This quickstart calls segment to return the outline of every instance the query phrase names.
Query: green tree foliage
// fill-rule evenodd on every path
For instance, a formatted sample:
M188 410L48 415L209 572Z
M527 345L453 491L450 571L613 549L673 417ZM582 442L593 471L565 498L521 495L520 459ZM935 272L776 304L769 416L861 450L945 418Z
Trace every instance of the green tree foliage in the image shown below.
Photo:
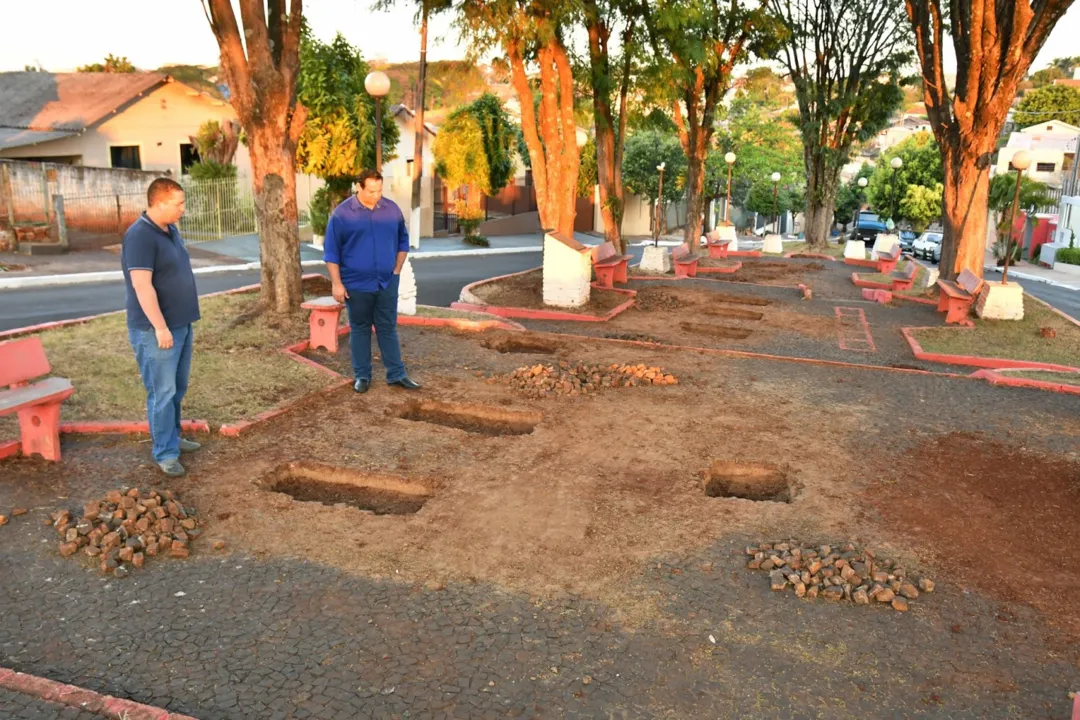
M1014 198L1016 179L1015 171L995 176L991 181L988 206L991 210L1000 213L1010 209ZM1056 202L1047 185L1025 176L1021 181L1019 209L1028 209L1052 205Z
M655 131L644 131L630 135L627 139L622 171L625 185L630 192L652 201L657 199L659 179L658 165L665 163L663 197L666 202L679 201L684 196L685 175L687 164L686 157L676 136Z
M767 0L766 5L790 32L779 57L795 86L801 121L807 180L806 236L810 246L825 246L832 224L841 168L849 161L854 148L885 128L904 97L900 84L900 72L910 61L911 33L904 15L904 3L894 0L853 0L841 3L821 1L793 3L783 0Z
M114 57L110 52L103 62L93 63L83 66L77 68L77 72L133 73L138 71L134 65L124 56Z
M590 136L586 143L580 148L580 162L578 180L578 198L594 198L594 189L598 180L598 175L595 139Z
M744 207L749 211L757 213L765 218L767 223L772 223L774 211L774 188L775 192L776 211L781 216L791 208L792 195L783 185L777 186L769 179L756 181L749 189Z
M914 222L915 218L904 214L901 203L908 195L908 186L916 186L931 189L944 181L940 149L930 132L918 132L883 153L869 181L867 197L870 204L882 218L905 219ZM894 170L889 163L897 156L904 162L900 169ZM925 192L917 196L925 199Z
M706 163L706 187L720 196L726 194L727 170L723 155L730 150L736 154L737 160L732 169L732 203L745 208L750 190L756 183L765 182L771 183L770 177L773 172L782 172L782 183L789 186L800 186L805 183L804 150L799 130L779 101L767 95L741 91L732 102L727 114L726 130L718 135L718 150L711 153Z
M1017 106L1015 117L1020 127L1026 127L1048 121L1054 120L1080 126L1080 90L1062 85L1049 85L1026 93Z
M329 45L319 41L305 25L302 32L297 97L308 110L307 120L297 146L298 169L302 172L320 177L332 182L335 188L348 190L352 178L365 168L373 168L375 164L375 100L364 90L364 80L370 69L360 53L339 33ZM395 157L400 133L383 97L382 118L382 157L384 162Z
M899 203L899 215L910 222L915 233L922 233L928 226L941 217L943 194L943 183L939 182L930 187L919 185L908 185Z
M508 185L514 174L514 154L517 144L516 132L498 98L491 94L485 94L475 101L454 111L440 130L433 147L436 163L436 172L452 187L468 186L468 208L474 211L479 208L480 195L494 195Z
M1031 80L1033 87L1037 89L1052 85L1055 80L1068 77L1064 71L1058 67L1054 66L1040 70L1032 74Z

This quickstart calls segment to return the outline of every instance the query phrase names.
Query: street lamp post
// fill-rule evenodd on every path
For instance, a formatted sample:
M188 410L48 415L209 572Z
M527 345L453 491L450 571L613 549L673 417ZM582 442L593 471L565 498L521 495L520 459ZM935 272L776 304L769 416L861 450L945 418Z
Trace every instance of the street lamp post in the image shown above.
M390 80L386 74L380 71L373 71L366 76L364 84L366 92L374 98L375 106L375 131L376 171L381 173L382 149L381 106L382 98L386 96L390 88Z
M1007 284L1007 277L1010 259L1012 254L1011 240L1018 207L1022 179L1024 171L1030 166L1030 155L1025 151L1019 151L1013 157L1011 163L1017 172L1017 178L1012 205L1010 220L1005 239L1005 259L1003 271L1002 285Z
M663 176L666 165L666 162L663 162L656 167L659 173L658 194L656 203L654 235L654 247L658 247L658 243L660 231L660 224L661 220L660 216L663 187Z
M890 208L890 220L891 222L893 219L891 215L898 214L899 210L898 205L898 189L896 186L896 174L903 164L903 159L897 156L890 161L890 165L893 170L892 177L892 183L893 187L891 195L892 195L893 203L897 205L894 212L894 208Z
M731 185L733 164L736 162L736 154L732 152L727 152L724 158L728 166L727 188L724 218L725 223L729 223L729 211L731 200Z
M857 184L860 189L857 199L857 208L855 230L856 240L859 236L859 223L861 215L863 200L862 191L868 186L868 179L865 177L858 177Z
M774 184L774 233L779 235L778 210L778 189L781 178L781 175L778 171L771 174L771 179Z

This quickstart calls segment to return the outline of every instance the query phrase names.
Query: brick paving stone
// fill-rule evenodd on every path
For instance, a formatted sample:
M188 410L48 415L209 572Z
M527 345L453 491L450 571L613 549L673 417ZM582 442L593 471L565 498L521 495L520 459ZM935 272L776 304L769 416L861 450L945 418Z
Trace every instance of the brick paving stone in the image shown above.
M0 717L4 720L101 720L102 716L95 713L82 710L65 705L46 701L32 696L0 688Z

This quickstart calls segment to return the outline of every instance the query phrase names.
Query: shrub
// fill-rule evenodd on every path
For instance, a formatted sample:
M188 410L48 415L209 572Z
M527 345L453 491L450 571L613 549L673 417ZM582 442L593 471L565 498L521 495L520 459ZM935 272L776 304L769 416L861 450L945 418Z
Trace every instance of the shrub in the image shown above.
M322 186L313 195L309 205L309 215L313 233L321 236L325 234L331 209L330 208L330 201L327 186Z
M1062 249L1058 250L1055 255L1055 262L1058 262L1073 265L1080 265L1080 248L1069 247L1071 248Z

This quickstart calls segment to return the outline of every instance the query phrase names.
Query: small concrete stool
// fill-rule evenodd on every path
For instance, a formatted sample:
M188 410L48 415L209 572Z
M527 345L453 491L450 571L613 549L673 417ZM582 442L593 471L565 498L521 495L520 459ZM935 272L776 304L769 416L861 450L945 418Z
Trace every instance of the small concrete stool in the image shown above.
M336 353L338 348L338 332L339 316L345 305L336 301L332 296L325 296L303 303L300 307L310 310L309 323L310 332L309 349L322 347L332 353Z

